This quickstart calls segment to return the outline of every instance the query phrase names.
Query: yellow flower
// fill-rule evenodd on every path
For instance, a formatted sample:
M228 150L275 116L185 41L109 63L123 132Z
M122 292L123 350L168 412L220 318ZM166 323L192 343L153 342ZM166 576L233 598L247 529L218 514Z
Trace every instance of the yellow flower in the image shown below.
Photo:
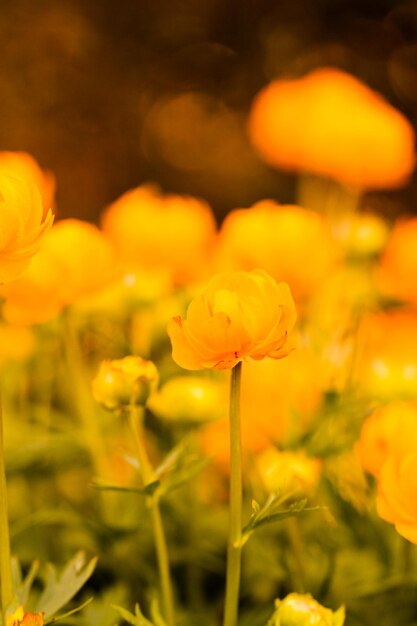
M406 219L399 219L395 224L390 234L378 268L377 277L380 289L387 295L396 298L417 304L417 217Z
M175 284L185 284L206 275L208 263L213 245L216 231L215 219L209 206L196 198L176 195L163 195L156 187L145 185L127 192L105 210L102 221L104 231L113 242L123 263L127 269L138 269L156 271L165 270Z
M321 472L321 461L307 456L302 452L280 451L271 446L258 455L256 459L256 467L262 483L267 491L274 492L289 498L296 497L300 497L313 494L317 486Z
M359 439L355 447L355 451L363 467L370 473L378 478L384 464L391 454L404 455L407 450L417 447L417 404L395 401L375 410L365 421L362 427Z
M363 189L396 187L404 184L412 172L415 164L414 147L414 133L411 125L402 114L384 101L382 97L352 76L340 70L329 68L318 68L300 79L274 81L259 93L253 105L249 123L250 135L255 146L265 160L272 165L290 170L301 170L333 178L342 183Z
M0 173L0 283L6 283L18 277L28 268L31 259L38 251L45 234L52 225L53 217L51 210L44 214L41 197L36 187L22 180Z
M282 600L276 600L277 610L272 621L269 623L274 626L343 626L345 619L345 611L343 606L334 612L318 603L310 594L303 594L292 593Z
M267 357L278 359L286 356L295 346L294 338L290 334L293 329L296 318L295 308L289 287L286 283L277 283L265 272L260 269L250 272L237 272L216 275L211 279L203 292L190 303L185 320L178 316L172 319L168 326L168 331L172 344L174 361L184 369L197 370L208 368L223 369L233 368L238 362L248 358L259 360Z
M296 206L282 206L271 200L265 200L255 204L252 208L234 210L226 217L219 234L219 243L217 255L217 263L222 270L249 270L261 268L267 271L275 280L288 282L296 300L309 296L334 269L337 261L338 250L329 225L324 218L315 212Z
M54 208L55 180L54 174L47 170L42 170L38 163L30 154L20 151L0 151L0 172L25 181L36 186L41 194L43 206L52 209Z
M127 356L122 359L112 360L106 360L101 363L97 374L92 383L92 389L95 400L109 410L118 409L132 404L144 406L152 392L156 390L159 380L159 373L154 363L137 356Z
M30 612L24 612L23 606L19 606L13 613L7 616L6 621L6 626L43 626L44 622L43 617L43 613L41 612L34 613Z

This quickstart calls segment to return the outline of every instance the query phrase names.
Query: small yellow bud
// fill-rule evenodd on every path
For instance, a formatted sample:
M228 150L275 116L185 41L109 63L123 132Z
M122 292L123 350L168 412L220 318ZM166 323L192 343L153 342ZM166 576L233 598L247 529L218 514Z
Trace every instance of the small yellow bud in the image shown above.
M159 380L159 373L154 363L137 356L128 356L118 360L106 360L101 363L99 370L92 383L92 389L95 400L106 408L112 410L118 409L132 404L136 405L145 406L150 395L156 390Z
M321 463L319 459L308 457L302 452L281 452L271 446L258 455L256 465L259 476L264 486L267 491L276 492L289 497L299 497L312 495L316 489L321 473Z
M344 607L341 607L335 612L322 606L309 594L303 594L291 593L283 601L277 600L276 602L277 610L270 622L271 626L343 626L345 619L345 612Z
M181 376L170 379L152 398L148 407L162 420L196 424L201 424L213 421L222 417L227 414L227 395L222 385L210 380L196 376Z

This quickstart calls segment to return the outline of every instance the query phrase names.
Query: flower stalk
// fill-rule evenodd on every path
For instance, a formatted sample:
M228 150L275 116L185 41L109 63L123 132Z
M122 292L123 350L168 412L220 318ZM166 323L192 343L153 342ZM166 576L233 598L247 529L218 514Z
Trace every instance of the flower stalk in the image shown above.
M147 496L147 505L150 510L160 581L164 614L168 626L175 626L176 622L175 616L173 596L170 573L168 550L159 505L159 498L157 493ZM143 407L139 406L132 402L129 406L129 423L135 443L142 480L145 487L156 480L155 474L147 454L146 448L144 444L143 415Z
M4 449L3 430L3 418L1 401L0 397L0 587L1 609L3 624L6 624L6 611L11 604L14 598L11 564L10 543L8 519L7 493Z
M223 626L237 626L241 564L242 538L242 464L240 416L240 401L241 371L242 365L240 361L231 371L230 408L230 482L229 505L229 533L227 555L226 590L225 608Z

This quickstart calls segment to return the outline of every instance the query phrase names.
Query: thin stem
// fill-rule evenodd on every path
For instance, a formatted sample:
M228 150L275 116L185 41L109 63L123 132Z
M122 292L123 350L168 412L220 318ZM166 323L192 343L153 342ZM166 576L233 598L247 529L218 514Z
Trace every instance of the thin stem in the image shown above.
M157 494L153 494L147 498L147 505L150 510L158 567L165 618L168 626L175 626L175 615L170 573L168 550L159 505L159 500ZM144 442L143 421L143 409L132 404L129 408L129 422L135 443L139 462L139 467L143 482L145 486L155 480L155 473L149 460Z
M230 483L229 506L229 532L227 556L226 591L225 608L223 626L236 626L237 622L240 580L241 560L242 498L242 466L240 416L240 395L241 373L241 363L238 363L232 370L230 396Z
M299 522L297 518L288 518L287 523L288 534L297 574L297 578L294 582L295 590L300 593L304 593L306 585L306 576L303 563L303 556L302 543L300 531Z
M12 576L8 516L6 475L5 466L4 450L3 431L3 419L1 403L0 397L0 582L1 610L3 618L3 624L6 624L6 611L11 604L14 596Z

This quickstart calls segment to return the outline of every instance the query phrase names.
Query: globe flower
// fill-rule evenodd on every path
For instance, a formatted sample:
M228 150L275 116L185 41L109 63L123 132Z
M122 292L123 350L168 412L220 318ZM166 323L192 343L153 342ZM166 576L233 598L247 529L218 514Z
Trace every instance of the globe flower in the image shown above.
M216 232L215 219L208 205L202 201L191 197L172 195L164 195L155 187L148 185L128 191L106 209L102 217L103 230L112 241L124 266L130 270L139 269L153 271L165 271L175 284L186 284L206 274Z
M319 68L298 79L276 80L262 90L257 96L253 104L249 121L249 132L254 145L267 163L280 168L295 171L304 171L334 179L344 184L364 189L372 189L398 187L406 182L414 168L414 133L411 125L402 114L391 106L378 94L354 77L340 70L332 68Z
M44 623L43 614L42 612L33 613L31 612L25 612L22 606L19 606L13 613L7 616L6 621L6 626L43 626Z
M417 304L417 218L397 219L388 238L385 249L379 263L377 274L377 281L382 292L388 296Z
M55 175L50 171L41 169L38 163L30 154L20 151L0 151L0 172L25 181L30 185L35 185L41 194L43 206L49 208L54 208L55 204L54 198L55 192Z
M53 217L51 210L44 213L41 197L36 187L22 180L0 173L0 283L6 283L18 277L27 269L33 256L38 252L45 235L52 225Z
M159 380L159 373L154 363L137 356L128 356L121 359L103 361L100 365L98 373L92 382L92 389L95 400L109 410L113 410L133 405L144 406L152 392L156 390Z
M270 199L256 203L252 208L234 210L227 216L220 230L217 254L217 265L223 270L251 270L257 268L262 268L278 281L288 282L296 301L309 296L334 269L338 256L338 248L332 236L329 223L316 212L296 206L281 206Z
M385 463L391 454L403 455L406 451L417 447L417 404L395 401L375 410L365 421L362 427L359 439L355 447L355 451L363 467L370 473L378 478Z
M296 320L295 308L289 287L286 283L277 283L263 270L255 270L251 272L239 272L220 274L213 277L200 295L194 298L188 307L186 318L174 317L167 326L172 345L174 361L183 368L192 370L209 369L231 369L238 363L245 359L259 360L267 357L278 359L286 356L295 347L295 340L291 334Z
M405 453L394 453L389 456L383 466L378 480L377 503L377 511L381 518L394 525L398 533L413 543L417 544L417 454L414 446Z
M275 447L269 447L260 454L256 459L256 468L260 479L265 489L270 492L274 492L289 498L298 497L309 496L313 494L317 486L321 472L321 462L317 459L306 456L303 452L278 451Z
M342 606L335 612L321 605L309 594L303 594L291 593L282 601L276 600L277 611L267 626L343 626L345 619L345 610Z
M386 400L397 399L407 400L417 398L417 316L415 311L409 310L398 310L393 312L370 314L363 318L360 328L358 338L359 354L355 368L358 385L371 396Z

